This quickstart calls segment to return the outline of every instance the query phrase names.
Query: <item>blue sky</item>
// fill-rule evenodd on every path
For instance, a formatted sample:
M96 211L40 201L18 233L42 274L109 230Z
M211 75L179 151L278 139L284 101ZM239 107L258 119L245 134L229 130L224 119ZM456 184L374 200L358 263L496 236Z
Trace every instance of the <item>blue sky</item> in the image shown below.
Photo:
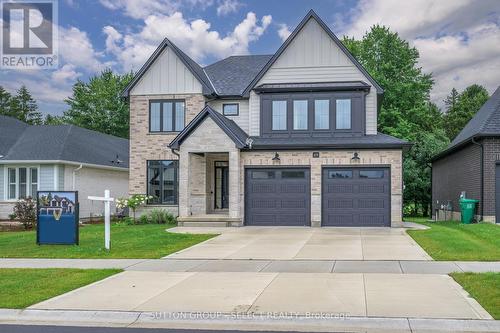
M340 38L344 34L360 38L371 25L378 23L386 25L406 39L421 52L420 64L425 72L432 72L436 82L431 98L440 105L453 86L460 90L473 83L483 84L491 93L500 83L500 18L498 2L494 0L456 0L452 1L432 0L360 0L340 1L330 0L313 1L293 0L90 0L59 0L59 68L55 70L24 71L14 70L0 70L0 84L10 91L17 89L22 84L26 84L39 103L40 108L44 113L61 114L67 107L63 101L71 92L71 88L77 79L87 80L89 76L107 67L119 72L138 69L164 37L168 37L199 63L205 65L233 54L269 54L275 52L287 35L312 7Z

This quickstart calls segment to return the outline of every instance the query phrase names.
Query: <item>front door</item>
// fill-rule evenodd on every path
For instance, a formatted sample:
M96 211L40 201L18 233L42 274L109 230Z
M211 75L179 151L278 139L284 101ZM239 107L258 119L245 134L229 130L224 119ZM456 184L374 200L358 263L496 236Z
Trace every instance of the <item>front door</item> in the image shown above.
M228 204L228 188L229 167L228 162L221 162L217 161L215 164L215 202L214 209L227 209L229 205Z

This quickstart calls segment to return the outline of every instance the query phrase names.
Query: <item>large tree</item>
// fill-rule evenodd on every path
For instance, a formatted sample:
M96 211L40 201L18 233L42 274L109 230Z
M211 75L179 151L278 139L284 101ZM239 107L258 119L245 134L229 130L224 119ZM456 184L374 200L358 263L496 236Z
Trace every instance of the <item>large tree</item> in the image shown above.
M445 100L446 112L444 119L444 128L449 139L453 140L456 136L470 120L488 99L489 95L486 89L482 85L473 84L465 89L462 93L458 93L454 87Z
M15 95L10 97L10 101L6 115L14 117L22 121L32 125L40 125L43 121L41 112L39 111L37 103L28 90L23 84L17 91Z
M80 80L74 84L72 96L64 101L69 105L69 109L64 112L64 121L71 124L108 134L126 138L129 136L129 110L128 103L120 97L120 93L130 81L133 77L132 73L121 75L113 73L111 70L106 70L98 75L91 77L87 83Z
M430 169L428 165L430 157L446 146L448 141L442 129L442 114L436 106L430 102L429 97L433 84L432 74L423 73L422 69L418 66L419 54L416 48L412 47L396 33L392 32L386 27L375 25L360 40L344 37L343 42L374 79L384 88L384 95L378 117L378 131L411 141L415 144L410 151L405 154L404 171L404 198L406 206L414 214L420 206L420 213L428 214L431 201L430 190Z
M1 86L0 87L0 115L11 116L12 116L10 107L12 102L12 95Z

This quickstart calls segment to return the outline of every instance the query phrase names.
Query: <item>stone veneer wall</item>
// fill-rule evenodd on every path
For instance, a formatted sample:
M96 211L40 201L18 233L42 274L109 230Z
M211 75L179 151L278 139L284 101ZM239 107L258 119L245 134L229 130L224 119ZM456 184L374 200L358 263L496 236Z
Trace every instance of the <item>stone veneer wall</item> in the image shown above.
M391 179L391 226L395 227L401 226L402 220L402 150L388 150L358 151L360 159L360 163L352 163L351 161L354 151L336 150L338 151L321 151L319 158L312 158L312 151L277 151L280 156L280 162L275 162L271 161L276 151L268 151L264 152L254 151L241 151L240 168L240 214L244 217L244 168L251 166L260 166L264 165L275 166L310 166L311 170L311 225L317 227L321 225L321 200L322 166L368 165L390 165Z
M161 99L185 99L185 122L186 126L205 106L205 97L201 94L170 94L168 95L134 95L130 96L130 165L129 188L129 194L145 194L147 190L147 160L177 160L178 156L172 153L167 146L175 137L177 133L168 134L154 133L149 133L149 101ZM178 215L178 206L160 206L147 206L140 210L138 215L143 211L152 208L165 208Z

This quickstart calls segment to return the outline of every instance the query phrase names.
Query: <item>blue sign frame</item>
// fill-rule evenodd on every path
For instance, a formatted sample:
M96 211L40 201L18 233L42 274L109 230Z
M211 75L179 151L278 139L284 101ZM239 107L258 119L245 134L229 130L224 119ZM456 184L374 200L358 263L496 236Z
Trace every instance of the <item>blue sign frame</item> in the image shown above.
M36 241L38 245L46 244L59 245L79 245L79 214L78 191L37 191L37 239Z

